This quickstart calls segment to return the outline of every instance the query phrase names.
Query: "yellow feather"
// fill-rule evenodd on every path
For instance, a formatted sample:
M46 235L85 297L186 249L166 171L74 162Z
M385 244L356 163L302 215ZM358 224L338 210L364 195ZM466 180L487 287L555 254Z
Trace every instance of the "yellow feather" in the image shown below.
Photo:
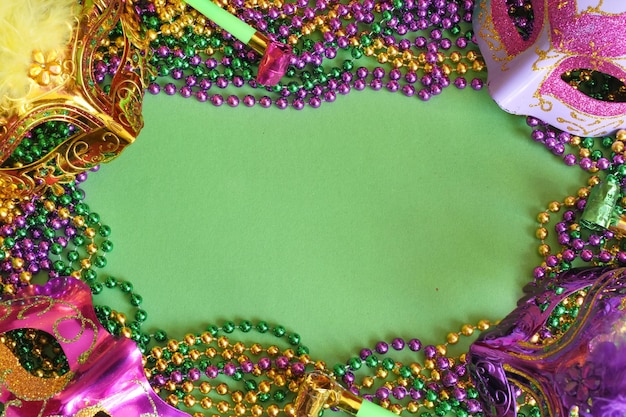
M63 50L71 38L71 32L74 26L78 7L77 0L0 0L0 105L4 112L10 112L12 107L18 104L30 91L34 82L28 75L29 68L32 61L33 51L38 50L42 51Z

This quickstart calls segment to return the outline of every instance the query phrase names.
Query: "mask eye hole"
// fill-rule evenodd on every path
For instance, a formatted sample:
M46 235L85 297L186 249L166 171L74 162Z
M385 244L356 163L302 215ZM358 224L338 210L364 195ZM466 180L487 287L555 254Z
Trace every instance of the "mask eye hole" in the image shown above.
M38 141L38 151L34 154L25 142L18 142L8 158L2 158L2 167L17 167L32 163L48 155L59 145L63 143L76 134L82 133L82 130L77 126L67 122L61 121L55 121L52 123L42 123L37 125L32 128L32 134L38 137L44 137L48 139L46 142Z
M46 332L37 329L26 328L9 331L0 336L0 339L20 362L21 366L33 376L44 378L54 378L65 375L69 370L69 365L67 358L58 342L53 336Z
M99 411L92 417L112 417L111 415L103 411Z
M598 71L587 69L575 69L561 74L561 79L575 89L591 98L602 101L608 102L621 103L626 102L626 86L623 81L611 75Z
M518 33L524 41L529 40L533 33L534 23L534 13L531 0L506 0L508 17L513 21Z

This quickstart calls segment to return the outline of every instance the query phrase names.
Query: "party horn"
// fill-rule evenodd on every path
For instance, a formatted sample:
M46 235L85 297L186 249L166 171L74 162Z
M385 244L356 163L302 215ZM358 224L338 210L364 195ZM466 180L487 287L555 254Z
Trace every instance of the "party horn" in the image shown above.
M398 417L394 413L370 401L366 401L339 385L335 380L320 372L311 372L306 375L300 385L297 397L294 404L296 417L318 417L323 410L327 408L334 407L358 417Z
M595 231L599 231L603 229L607 229L614 223L615 217L615 210L621 188L621 184L615 175L608 175L605 180L593 187L586 201L586 204L580 222L582 226Z
M257 78L257 82L263 85L272 86L277 84L285 73L290 62L292 54L292 50L290 46L270 39L265 35L232 14L220 7L211 0L188 0L185 2L201 13L242 42L249 46L263 56L260 63Z

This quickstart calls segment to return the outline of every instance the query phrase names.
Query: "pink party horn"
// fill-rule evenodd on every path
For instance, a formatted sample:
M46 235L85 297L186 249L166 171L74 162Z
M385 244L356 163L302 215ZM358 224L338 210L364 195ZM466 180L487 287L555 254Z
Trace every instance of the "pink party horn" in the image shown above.
M285 73L289 65L292 54L292 50L290 46L282 43L270 40L269 38L227 11L218 6L210 0L187 0L187 3L195 9L213 21L225 30L263 56L259 66L257 78L257 82L264 85L271 86L276 85Z

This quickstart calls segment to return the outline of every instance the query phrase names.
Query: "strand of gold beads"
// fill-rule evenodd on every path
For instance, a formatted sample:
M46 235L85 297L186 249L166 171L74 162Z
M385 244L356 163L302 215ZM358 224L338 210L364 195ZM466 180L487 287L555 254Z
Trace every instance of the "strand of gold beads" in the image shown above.
M576 266L581 266L586 263L594 265L612 265L623 264L626 260L626 253L622 252L621 241L624 232L613 228L604 232L599 230L594 231L585 229L579 223L585 204L581 204L589 198L592 189L600 184L602 180L598 175L591 175L587 181L587 185L578 189L575 195L570 195L564 198L562 202L554 201L548 204L547 209L537 215L538 226L535 232L535 237L539 240L538 253L543 259L540 265L535 270L535 279L541 279L548 275L552 275ZM556 237L552 238L547 226L562 209L566 210L563 214L561 220L554 225ZM626 208L626 196L621 196L617 203L622 209ZM556 243L560 249L554 251L550 243Z
M364 375L360 383L352 384L362 393L368 391L372 393L382 386L391 392L398 387L403 387L407 389L413 387L426 387L431 383L440 384L445 377L444 372L458 365L465 366L467 359L466 352L456 356L448 356L450 347L459 344L463 337L473 337L476 331L482 332L487 330L492 326L489 320L481 320L475 325L464 323L458 331L448 333L444 343L433 346L437 357L424 359L422 365L414 360L406 366L400 361L394 362L393 369L389 369L384 360L380 361L380 365L368 375ZM392 400L392 396L378 401L380 405L398 415L408 412L413 415L423 409L436 410L441 403L451 400L454 396L452 387L442 387L439 392L430 392L419 400L412 399L403 401L399 399ZM474 387L468 377L461 378L454 384L454 388L458 388L471 391ZM443 369L438 361L443 358L447 363ZM410 368L411 376L406 375L406 367Z
M155 389L170 405L183 409L195 417L212 416L239 416L246 415L275 417L281 413L291 417L295 417L295 408L290 399L295 397L305 373L312 371L322 372L364 395L368 395L383 407L397 414L405 412L414 413L424 409L436 409L453 400L453 389L445 384L446 374L457 365L464 368L466 361L465 353L453 358L448 356L450 346L458 344L462 337L471 337L478 331L485 331L492 325L488 320L480 320L476 325L464 324L459 331L450 332L443 344L425 347L423 355L429 355L420 363L412 359L408 365L388 358L385 352L378 357L352 358L343 365L336 365L330 369L324 361L312 359L308 353L298 353L299 347L280 348L275 344L265 347L258 343L235 342L225 335L218 336L216 331L187 335L181 340L170 340L163 345L152 348L144 358L145 373ZM398 386L405 390L415 386L429 392L421 400L397 397L376 398L380 389L395 393ZM461 373L453 387L471 391L475 389L466 374ZM353 376L346 381L345 373L349 373Z
M426 73L431 73L436 63L427 62L427 54L423 52L417 54L410 50L401 51L396 45L386 45L380 37L370 31L364 31L348 37L349 44L354 47L362 47L363 55L367 57L374 57L379 64L388 64L397 69L406 68L410 71L415 72L422 70ZM148 37L153 40L162 35L171 36L178 38L182 37L186 28L191 28L195 34L211 37L214 31L207 25L208 19L193 9L187 9L185 2L178 0L153 0L158 16L162 23L159 31L149 30ZM440 66L445 75L455 74L464 75L471 71L478 73L485 71L485 63L477 50L471 50L464 53L451 49L449 53L437 52L436 64ZM311 19L306 19L298 33L292 33L287 38L287 43L295 46L303 37L307 37L317 31L323 34L332 30L329 23L332 19L340 18L345 21L349 21L353 18L351 13L340 15L339 10L340 4L333 4L325 14L319 14ZM281 10L284 4L282 0L269 1L250 0L245 3L244 7L266 11L271 8ZM226 10L236 15L239 11L226 0L222 0L217 3ZM216 47L209 46L198 52L211 56L220 51L223 47ZM338 37L345 37L347 32L341 28L333 32ZM372 42L366 46L362 43L364 37L372 37ZM380 3L374 6L374 12L381 13ZM284 19L288 17L283 13L279 18Z
M200 407L204 412L194 412L194 417L209 415L210 411L220 415L234 415L238 416L248 413L254 416L260 416L264 413L270 416L277 416L282 410L290 416L294 415L293 406L289 403L281 407L276 404L261 405L261 399L269 400L268 395L273 392L275 397L280 397L283 389L293 394L298 388L296 376L293 372L293 363L298 362L305 367L313 363L306 353L297 357L292 348L282 350L275 345L264 347L259 343L245 344L241 342L231 342L227 336L216 337L208 331L198 335L187 334L181 341L171 340L163 347L154 347L144 360L146 374L149 379L156 382L155 391L162 394L168 403L174 406L183 406L189 409ZM201 379L198 372L188 372L187 378L172 377L172 368L178 369L188 362L204 368ZM247 380L237 373L243 366L246 370ZM289 366L269 365L277 360L283 365L286 360ZM168 372L171 376L166 381L158 376ZM229 385L242 385L241 389L231 389ZM251 358L259 362L253 364Z
M0 199L0 218L4 226L0 234L0 262L10 261L10 265L3 265L4 270L2 294L14 294L18 288L29 284L36 273L44 273L71 276L75 278L88 280L96 275L95 269L106 266L106 254L112 250L112 244L108 239L110 229L101 223L97 214L90 211L87 205L82 203L82 194L70 186L55 185L48 192L40 196L20 199ZM13 277L18 276L17 282Z

